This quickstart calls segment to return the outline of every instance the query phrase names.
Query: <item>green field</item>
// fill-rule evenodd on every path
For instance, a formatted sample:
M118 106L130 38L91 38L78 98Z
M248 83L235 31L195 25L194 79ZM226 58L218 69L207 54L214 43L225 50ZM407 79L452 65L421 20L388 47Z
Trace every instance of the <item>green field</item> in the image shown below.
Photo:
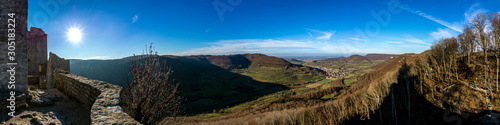
M319 99L325 100L328 100L336 98L336 96L340 93L336 92L331 94L325 95Z
M345 79L344 81L345 85L348 85L357 79L351 78L353 79Z
M333 81L341 79L335 78L330 79L324 79L310 84L304 85L301 87L289 90L284 90L267 95L258 98L253 100L238 104L233 106L218 110L214 112L199 114L191 117L198 118L209 118L222 116L230 114L233 112L246 107L254 107L259 105L273 103L281 99L288 98L294 95L299 95L305 93L328 88L333 86ZM291 75L287 76L282 74L290 74L290 72L283 71L276 68L266 67L261 68L251 68L243 70L238 70L238 72L242 74L253 78L253 79L274 83L272 82L278 83L283 82L283 79L290 80L295 82L303 80L303 81L307 80L307 77L315 76L319 77L319 75L309 74L305 73L301 74ZM356 77L368 73L374 69L369 68L365 68L367 69L360 70L353 73L347 78L345 79L346 87L353 82L356 81ZM320 98L322 100L330 100L334 99L338 96L340 92L337 92L325 95ZM294 82L287 82L288 84L292 84Z
M283 68L269 67L250 67L250 68L238 70L236 72L243 75L251 77L256 80L259 81L263 82L280 84L288 86L293 86L300 85L316 80L320 80L324 78L325 77L324 75L317 72L313 71L313 69L306 67L296 67L290 68L287 70L283 70Z

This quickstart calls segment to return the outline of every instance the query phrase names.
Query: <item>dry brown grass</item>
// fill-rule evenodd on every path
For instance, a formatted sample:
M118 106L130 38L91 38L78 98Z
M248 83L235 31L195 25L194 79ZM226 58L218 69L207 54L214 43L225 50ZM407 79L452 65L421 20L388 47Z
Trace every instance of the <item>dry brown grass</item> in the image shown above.
M468 112L473 113L477 113L488 110L488 108L485 93L480 89L487 90L486 84L479 84L477 89L470 83L480 83L484 81L483 76L484 69L480 63L484 58L481 53L471 53L471 64L467 64L467 56L465 55L456 57L456 63L457 73L442 72L442 73L437 72L438 67L434 65L429 61L421 61L422 60L432 60L429 56L431 49L421 54L417 57L420 61L417 61L422 64L411 67L414 72L411 74L417 76L424 76L420 79L423 81L422 85L418 84L414 84L419 94L423 95L427 100L437 107L444 109L448 109L454 113ZM488 92L493 110L500 111L500 103L496 103L499 97L498 92L493 91L492 94ZM495 73L494 61L489 62L492 66L488 72ZM437 71L427 74L422 73L418 74L417 70L424 69L428 71L426 72ZM493 60L494 56L489 56L489 60ZM448 75L451 77L442 77ZM430 67L428 68L421 68L423 67Z

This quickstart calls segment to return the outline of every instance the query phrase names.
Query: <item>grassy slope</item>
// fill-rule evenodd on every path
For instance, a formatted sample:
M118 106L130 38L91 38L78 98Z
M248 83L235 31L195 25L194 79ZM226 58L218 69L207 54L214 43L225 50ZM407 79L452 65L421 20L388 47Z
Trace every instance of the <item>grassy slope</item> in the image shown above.
M290 68L287 70L283 70L283 68L269 67L248 67L250 68L242 69L235 72L248 76L260 81L264 82L275 83L289 86L300 85L319 80L324 79L324 75L315 71L314 71L307 67L296 67Z
M340 83L340 79L336 78L330 79L324 79L320 81L313 83L304 85L304 86L289 90L286 90L267 95L254 100L223 109L221 111L213 113L207 113L196 115L191 118L203 118L201 119L210 118L214 118L229 115L240 110L250 107L255 107L270 104L284 98L296 95L301 95L312 92L316 91L323 90L336 86L335 83ZM345 81L348 85L356 80L356 78L370 72L375 70L371 68L367 68L362 70L355 72L351 75ZM340 93L336 92L334 93L328 94L321 96L320 100L330 100L336 98ZM341 84L337 84L337 86L339 85Z

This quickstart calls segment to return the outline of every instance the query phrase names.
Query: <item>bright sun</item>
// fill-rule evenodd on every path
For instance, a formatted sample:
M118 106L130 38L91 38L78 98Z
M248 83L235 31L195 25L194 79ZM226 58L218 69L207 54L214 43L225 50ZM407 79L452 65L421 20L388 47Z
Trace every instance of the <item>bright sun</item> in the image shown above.
M70 28L67 34L68 39L72 42L76 43L81 41L82 35L81 30L77 28Z

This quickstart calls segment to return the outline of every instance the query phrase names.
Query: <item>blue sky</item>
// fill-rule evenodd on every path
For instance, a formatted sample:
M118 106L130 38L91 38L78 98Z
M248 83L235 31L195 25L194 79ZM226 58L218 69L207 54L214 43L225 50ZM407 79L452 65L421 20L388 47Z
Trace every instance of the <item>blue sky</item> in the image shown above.
M479 13L499 12L500 0L483 1L461 0L446 1L424 0L286 0L199 0L137 1L127 0L116 1L106 0L29 0L28 26L42 28L48 35L48 51L53 52L64 58L75 59L115 59L143 53L146 45L152 42L159 54L184 55L211 55L249 53L262 53L275 56L309 55L313 56L344 55L374 53L389 53L393 54L412 53L419 53L428 49L433 42L441 38L457 36L462 29L463 23L468 22L469 18ZM70 28L79 29L83 35L79 42L71 42L67 35Z

